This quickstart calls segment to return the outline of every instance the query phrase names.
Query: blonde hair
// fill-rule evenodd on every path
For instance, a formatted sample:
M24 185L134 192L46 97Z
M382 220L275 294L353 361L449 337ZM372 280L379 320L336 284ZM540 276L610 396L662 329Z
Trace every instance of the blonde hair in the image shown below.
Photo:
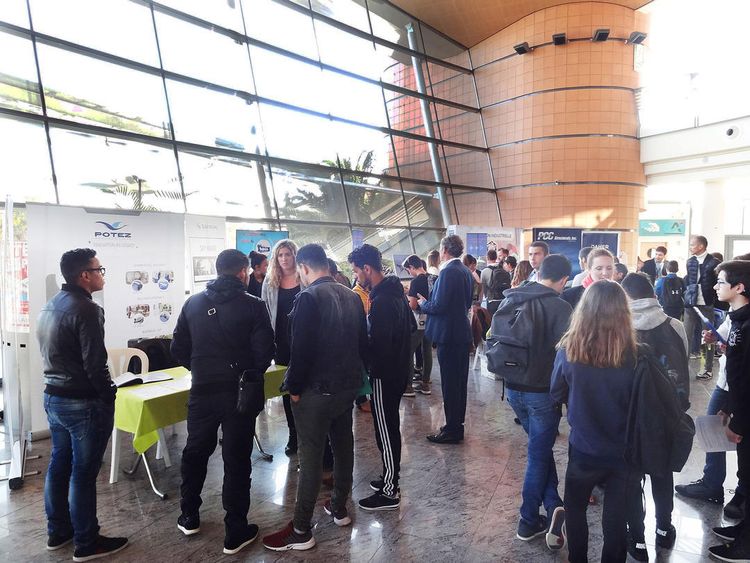
M440 261L440 253L436 250L431 250L427 255L427 263L428 267L439 267Z
M636 339L627 298L624 291L618 283L606 280L602 280L594 283L586 289L572 316L570 327L558 344L558 348L564 348L569 362L579 363L598 368L619 368L636 358Z
M529 261L527 260L521 260L517 265L514 271L513 278L511 282L511 287L515 288L519 286L526 281L533 270Z
M288 249L291 253L295 260L295 267L296 265L297 246L291 239L284 239L277 242L274 247L272 252L268 275L270 287L278 287L280 286L283 273L278 261L278 257L281 249ZM295 268L295 273L297 281L299 282L299 275Z

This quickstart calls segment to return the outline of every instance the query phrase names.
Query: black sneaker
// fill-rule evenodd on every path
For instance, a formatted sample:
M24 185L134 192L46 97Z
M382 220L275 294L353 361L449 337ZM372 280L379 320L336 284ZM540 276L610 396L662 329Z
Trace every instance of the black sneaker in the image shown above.
M547 532L547 520L545 516L540 516L536 524L532 525L528 524L522 518L519 522L517 532L517 538L525 541L529 541L534 538Z
M128 539L122 537L112 538L99 535L94 545L86 548L76 548L74 552L73 561L78 562L83 562L108 556L124 549L128 544Z
M670 524L669 528L665 529L661 529L657 527L656 531L655 540L655 546L666 549L672 549L675 543L676 539L676 530L674 526Z
M727 518L735 520L740 520L744 519L745 515L746 497L739 493L735 492L734 496L724 508L723 512Z
M704 371L702 372L697 374L696 377L697 380L708 380L712 379L713 376L711 371Z
M177 525L178 529L185 535L188 536L196 534L200 532L200 520L198 515L192 516L181 514L178 518Z
M681 495L690 498L698 499L719 504L724 503L724 493L723 488L716 490L709 489L709 487L705 484L704 479L699 479L687 485L675 485L675 491Z
M718 560L733 563L746 563L750 561L750 547L744 544L735 542L730 544L711 547L708 549L711 555Z
M348 514L346 507L335 511L332 508L331 501L329 500L324 503L324 511L330 516L332 516L335 524L342 527L351 524L352 521Z
M645 562L649 561L649 556L645 542L646 541L637 541L628 537L627 550L631 557L637 561Z
M73 541L73 532L68 533L70 534L64 535L52 534L48 536L47 544L46 549L49 551L54 551L62 548L69 544Z
M411 387L409 387L403 392L402 396L405 397L414 397L417 395L416 394L415 390Z
M242 536L235 538L226 537L224 543L223 554L232 555L237 553L250 544L257 538L259 529L257 525L253 524L249 524L246 531Z
M736 538L740 531L740 525L733 525L735 526L716 527L712 528L713 533L720 538L730 543L735 541Z
M384 479L380 478L370 482L370 488L374 491L379 492L383 490L385 484L384 483Z
M554 509L546 536L546 542L549 549L555 551L562 549L564 546L566 541L565 534L565 509L561 506L559 506Z
M358 502L359 507L367 511L395 510L399 508L400 504L400 495L388 496L381 492L377 492L372 495L363 499Z

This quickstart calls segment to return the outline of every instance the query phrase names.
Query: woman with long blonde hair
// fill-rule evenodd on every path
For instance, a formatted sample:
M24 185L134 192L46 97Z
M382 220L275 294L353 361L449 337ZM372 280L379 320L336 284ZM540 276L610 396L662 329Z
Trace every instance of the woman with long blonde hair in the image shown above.
M550 393L555 401L568 404L567 416L570 426L568 467L566 472L564 505L570 563L587 562L588 528L586 512L593 487L601 482L606 489L602 520L604 542L601 561L625 561L627 554L627 497L633 480L639 478L637 471L631 470L624 462L626 425L637 357L636 339L627 298L619 284L604 280L595 282L586 289L571 319L570 327L560 341L552 375Z
M292 309L295 299L301 288L300 280L296 266L297 245L289 239L283 239L276 243L272 252L268 275L264 278L261 290L261 297L266 305L275 335L276 351L274 360L277 365L288 366L290 358L290 336L289 315ZM283 395L283 402L289 430L289 439L284 451L288 455L296 454L297 449L297 435L289 395Z

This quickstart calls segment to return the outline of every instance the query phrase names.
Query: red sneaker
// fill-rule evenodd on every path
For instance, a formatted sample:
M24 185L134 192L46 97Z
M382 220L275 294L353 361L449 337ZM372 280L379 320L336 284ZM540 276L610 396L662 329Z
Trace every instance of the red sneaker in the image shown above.
M307 550L312 548L317 544L310 530L302 534L295 531L293 524L294 523L290 521L285 528L273 534L263 537L263 545L267 548L275 551L296 550Z

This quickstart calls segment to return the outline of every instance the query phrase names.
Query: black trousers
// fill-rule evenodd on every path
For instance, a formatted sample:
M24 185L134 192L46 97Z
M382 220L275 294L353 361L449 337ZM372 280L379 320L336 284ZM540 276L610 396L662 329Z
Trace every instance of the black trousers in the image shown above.
M441 373L441 385L446 424L443 430L448 434L464 437L464 426L467 398L467 391L470 343L437 343L437 355Z
M595 467L582 462L571 456L568 464L565 481L565 494L564 503L570 563L586 563L588 559L588 538L589 532L586 514L591 493L597 484L603 484L605 488L602 523L604 543L601 558L601 562L612 563L625 562L627 555L627 534L626 530L627 510L627 496L633 489L631 483L633 478L629 469L623 467L613 468Z
M251 467L252 443L255 425L255 416L251 414L240 414L236 412L237 392L219 392L203 395L192 391L189 398L187 423L188 433L187 441L182 454L181 471L182 476L181 493L181 511L187 515L198 515L202 503L201 494L207 471L207 463L217 444L217 434L220 425L223 433L222 454L224 465L224 475L222 491L222 498L225 514L225 530L228 537L240 537L247 528L247 515L250 503Z
M742 441L737 445L738 467L737 475L740 483L750 483L750 436L743 436ZM740 533L738 539L742 541L745 546L750 546L750 522L746 511L745 519L740 523L741 527Z
M673 473L663 476L649 476L651 482L652 496L654 503L656 515L656 527L661 530L666 530L670 528L674 501L674 492ZM646 476L641 476L640 480L632 479L631 484L631 490L628 494L628 515L627 522L631 537L637 542L644 542L645 536L645 511L643 485Z
M375 429L376 442L380 451L383 465L382 475L384 483L383 493L393 497L398 489L401 455L401 441L399 407L404 388L404 380L393 381L371 378L372 390L372 412Z

